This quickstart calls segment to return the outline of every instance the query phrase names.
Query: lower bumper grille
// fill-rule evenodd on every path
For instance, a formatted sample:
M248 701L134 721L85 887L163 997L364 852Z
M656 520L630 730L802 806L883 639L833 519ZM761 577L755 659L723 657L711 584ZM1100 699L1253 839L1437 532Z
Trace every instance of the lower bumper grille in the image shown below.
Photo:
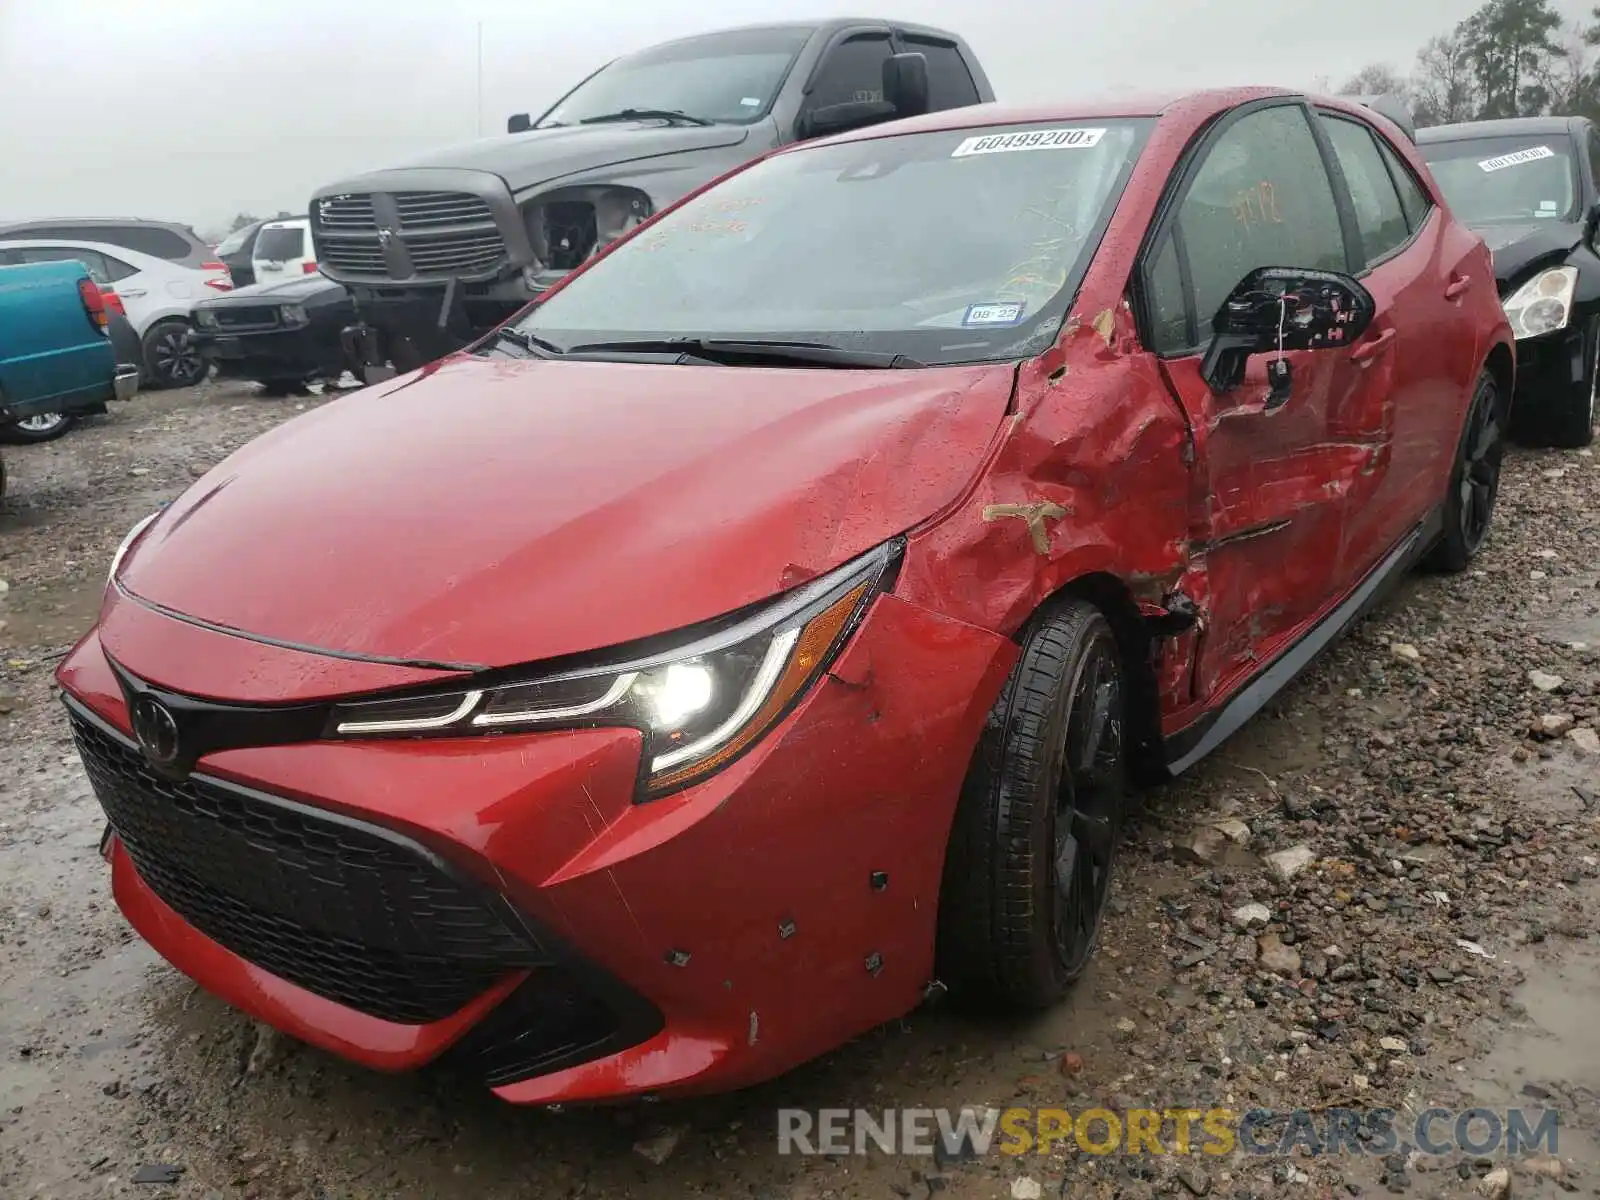
M206 936L267 971L317 994L380 1019L409 1024L429 1023L451 1015L515 969L544 962L543 952L489 899L422 848L397 834L198 776L174 783L153 774L135 747L73 710L72 731L96 795L143 881L170 907Z

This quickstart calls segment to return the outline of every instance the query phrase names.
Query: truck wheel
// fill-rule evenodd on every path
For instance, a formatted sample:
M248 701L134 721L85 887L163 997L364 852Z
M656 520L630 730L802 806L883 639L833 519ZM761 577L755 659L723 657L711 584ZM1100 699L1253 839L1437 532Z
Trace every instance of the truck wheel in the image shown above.
M146 332L142 340L145 368L143 375L153 389L162 389L192 386L205 377L208 367L204 357L191 341L189 324L180 320L158 322Z
M1055 1003L1083 971L1097 943L1110 885L1112 865L1128 794L1125 675L1116 634L1101 610L1084 600L1073 600L1045 612L1025 631L1020 658L993 709L963 787L947 852L939 909L938 972L957 1001L986 1008L1037 1009Z
M20 420L0 428L0 438L8 442L27 444L51 441L64 435L77 424L76 414L58 412L40 414Z

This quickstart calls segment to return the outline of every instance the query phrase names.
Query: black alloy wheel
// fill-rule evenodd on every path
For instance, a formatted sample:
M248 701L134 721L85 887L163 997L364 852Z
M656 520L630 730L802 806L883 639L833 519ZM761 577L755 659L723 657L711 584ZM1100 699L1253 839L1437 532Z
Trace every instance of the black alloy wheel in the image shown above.
M1088 965L1101 933L1128 794L1128 694L1120 644L1105 614L1086 600L1069 599L1041 613L1023 634L1021 655L992 711L962 790L947 852L939 918L939 976L958 1000L986 1008L1037 1009L1057 1002Z
M1506 444L1505 415L1494 376L1486 369L1479 376L1443 504L1444 528L1440 539L1430 555L1429 564L1443 571L1461 571L1476 557L1488 539L1497 498Z
M147 373L153 386L157 388L174 388L191 386L201 381L208 371L208 365L201 351L194 344L187 324L171 320L152 327L144 336L143 343Z

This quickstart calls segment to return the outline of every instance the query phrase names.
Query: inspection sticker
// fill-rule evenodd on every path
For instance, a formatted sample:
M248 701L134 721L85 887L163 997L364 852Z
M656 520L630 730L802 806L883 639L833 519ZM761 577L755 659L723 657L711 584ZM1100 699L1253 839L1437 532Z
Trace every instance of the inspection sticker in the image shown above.
M1477 164L1484 172L1491 172L1528 162L1554 157L1554 151L1547 146L1539 146L1481 161Z
M1024 306L1021 302L989 302L969 306L961 322L965 326L982 326L1011 325L1016 323L1021 319Z
M1106 132L1106 128L1083 128L1079 127L1036 130L969 137L956 147L950 157L962 157L985 154L1033 150L1091 148L1097 145Z

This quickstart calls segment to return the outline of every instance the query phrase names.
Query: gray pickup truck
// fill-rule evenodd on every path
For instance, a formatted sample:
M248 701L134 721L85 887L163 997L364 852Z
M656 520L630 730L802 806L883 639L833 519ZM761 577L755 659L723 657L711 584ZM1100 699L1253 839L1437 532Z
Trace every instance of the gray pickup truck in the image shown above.
M775 147L901 117L992 101L994 92L966 41L945 31L875 19L840 19L744 27L682 38L617 59L591 74L535 120L525 113L509 118L507 134L443 150L416 162L355 177L318 190L309 207L319 269L352 291L359 319L345 331L345 350L370 382L414 368L474 341L615 239L701 185Z

